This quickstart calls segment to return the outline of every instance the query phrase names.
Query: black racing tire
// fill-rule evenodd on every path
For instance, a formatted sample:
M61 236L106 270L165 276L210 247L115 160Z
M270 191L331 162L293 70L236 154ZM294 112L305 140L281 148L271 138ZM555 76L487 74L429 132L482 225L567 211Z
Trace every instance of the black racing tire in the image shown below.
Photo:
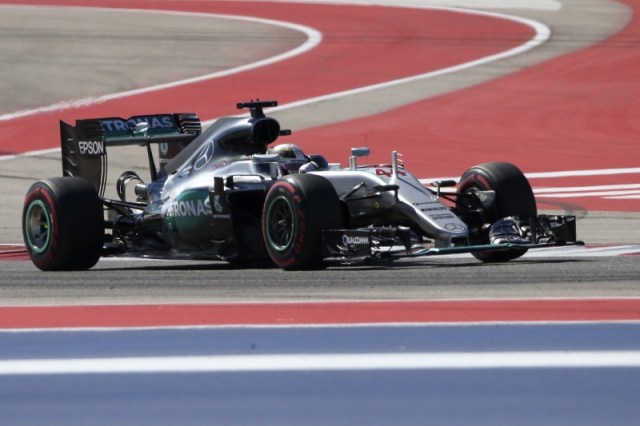
M94 266L101 256L104 239L104 216L102 203L96 191L87 180L77 177L57 177L39 181L33 184L28 191L25 198L22 216L22 228L24 241L29 255L35 266L44 271L77 270L85 270Z
M262 233L267 252L276 265L286 270L305 270L321 268L323 264L322 250L323 240L323 230L342 228L344 221L339 199L331 183L326 179L318 175L308 174L292 174L279 179L270 189L265 200L262 216Z
M535 198L530 183L518 167L510 163L502 162L485 163L472 167L463 174L458 185L458 193L468 193L478 190L493 190L496 194L496 202L492 210L482 212L482 219L485 224L491 224L507 216L518 216L525 217L537 215L537 208ZM527 249L514 249L506 251L474 251L471 255L484 262L503 262L518 258L526 253Z

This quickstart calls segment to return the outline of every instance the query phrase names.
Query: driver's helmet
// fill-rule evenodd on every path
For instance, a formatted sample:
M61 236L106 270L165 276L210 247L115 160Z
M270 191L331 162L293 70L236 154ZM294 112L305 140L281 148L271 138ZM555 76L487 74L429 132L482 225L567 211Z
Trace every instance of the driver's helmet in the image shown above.
M295 173L299 171L300 167L307 163L309 161L301 148L294 144L289 143L285 144L280 144L270 148L267 152L271 154L278 154L280 157L280 165L285 173Z

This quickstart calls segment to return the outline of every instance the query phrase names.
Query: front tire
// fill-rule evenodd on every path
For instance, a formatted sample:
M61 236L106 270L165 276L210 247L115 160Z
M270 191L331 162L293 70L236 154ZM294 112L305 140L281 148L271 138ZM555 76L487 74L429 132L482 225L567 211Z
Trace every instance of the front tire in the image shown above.
M339 199L331 183L321 176L310 174L294 174L285 177L275 183L268 192L265 200L262 217L262 227L263 237L268 254L276 265L286 270L316 269L322 266L323 230L341 228L343 224L342 212Z
M458 193L462 194L490 190L495 191L496 199L493 209L481 211L483 224L492 224L498 220L510 216L526 217L537 216L537 208L535 198L529 182L522 172L513 164L504 162L482 163L471 168L462 175L458 188ZM471 255L484 262L503 262L518 258L526 253L527 249L513 249L506 251L474 251ZM457 205L459 209L464 207Z
M29 255L35 266L44 271L67 270L84 270L93 267L98 261L101 255L104 238L104 220L102 203L92 185L84 179L76 177L49 178L34 183L26 194L22 216L22 228L25 245Z

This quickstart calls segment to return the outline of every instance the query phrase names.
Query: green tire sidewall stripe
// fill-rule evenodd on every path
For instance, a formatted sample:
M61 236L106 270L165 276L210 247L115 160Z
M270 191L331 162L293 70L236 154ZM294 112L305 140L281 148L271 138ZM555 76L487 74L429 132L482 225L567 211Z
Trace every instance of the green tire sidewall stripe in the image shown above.
M51 217L44 203L40 200L35 200L30 203L25 216L25 226L27 241L31 250L38 254L41 254L45 252L49 246L51 238ZM46 237L44 243L40 246L36 245L32 240L31 219L33 211L36 207L43 212L46 219L47 227Z
M279 196L270 203L268 210L266 218L267 232L266 232L268 240L269 245L274 249L279 252L284 252L290 248L293 241L295 241L295 229L297 225L294 210L290 200L283 196ZM271 231L271 221L273 210L273 206L280 202L283 202L287 204L292 217L292 231L291 236L287 242L286 245L282 246L274 242L272 238Z

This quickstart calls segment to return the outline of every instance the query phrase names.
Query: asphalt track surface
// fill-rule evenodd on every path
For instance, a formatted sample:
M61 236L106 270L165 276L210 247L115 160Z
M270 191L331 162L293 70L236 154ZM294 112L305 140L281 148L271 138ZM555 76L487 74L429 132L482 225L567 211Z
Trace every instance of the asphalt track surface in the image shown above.
M0 128L0 186L7 200L1 207L0 243L20 243L18 211L25 191L35 178L59 174L55 120L98 115L130 115L151 104L162 111L195 110L206 120L231 112L238 99L276 97L286 106L273 114L294 129L296 141L308 151L320 145L332 160L344 160L348 146L367 144L374 148L374 161L385 161L388 150L401 149L410 168L422 178L457 176L471 164L504 158L522 166L536 188L540 209L578 214L580 237L590 243L589 249L548 251L502 265L484 265L467 256L404 260L391 264L334 268L312 273L291 273L268 267L233 268L223 263L188 263L107 259L87 273L42 274L6 245L0 267L0 376L0 413L11 424L212 424L376 424L637 424L639 264L637 118L638 83L634 83L639 35L635 2L586 1L540 2L541 7L504 9L505 1L486 1L490 12L515 15L546 24L552 33L530 50L438 76L431 73L512 49L543 36L544 28L521 21L450 11L384 9L360 6L271 4L267 7L245 2L93 2L93 6L170 7L283 20L322 30L323 40L308 51L265 67L128 96L109 95L221 71L285 53L314 40L314 33L272 23L187 15L177 16L73 9L2 8L0 53L4 67ZM144 165L127 152L110 157L119 171ZM427 20L413 25L406 18Z
M259 17L280 22L227 20L219 16L154 14L147 20L145 14L120 11L3 6L3 14L39 30L26 35L24 28L4 24L8 35L3 52L7 59L21 42L30 54L2 62L12 64L2 122L2 185L6 195L0 232L5 243L20 243L19 212L24 194L34 178L59 174L59 153L54 149L24 157L20 152L55 147L56 124L60 117L70 121L77 116L126 115L147 111L147 104L164 111L195 110L205 121L230 112L237 99L278 96L285 107L273 113L285 124L292 123L297 141L309 151L319 145L335 161L345 160L348 147L369 139L377 160L384 161L391 148L407 153L407 166L422 178L460 175L469 165L490 159L506 159L520 165L533 181L541 210L577 214L579 237L595 248L601 245L635 247L640 240L633 179L638 177L632 119L628 117L636 84L627 76L627 88L609 85L606 91L586 78L604 72L593 65L605 62L611 75L627 72L637 37L631 9L636 3L566 1L560 9L488 9L490 16L451 11L335 5L273 4L266 8L251 2L179 2L180 10ZM554 261L554 268L539 260L516 262L495 271L470 259L459 261L470 268L466 275L461 268L443 273L442 278L429 278L422 266L433 260L409 262L401 280L416 283L416 290L395 294L393 285L380 293L346 289L340 270L331 271L335 278L284 275L274 270L263 271L261 281L302 284L322 280L344 284L310 292L284 291L291 298L339 299L333 292L369 297L422 298L436 295L419 287L421 282L434 282L444 288L437 297L477 297L484 294L528 297L609 295L610 286L616 288L615 296L636 296L637 257L616 259ZM229 271L225 265L206 265L180 272L182 286L169 294L155 287L172 288L176 282L135 263L100 262L100 276L41 274L28 263L3 262L4 302L26 304L30 297L57 304L90 302L73 291L94 282L124 283L124 296L114 292L112 301L127 303L127 294L138 292L159 300L181 297L216 301L217 292L233 299L270 297L271 285L255 285L256 269ZM553 85L559 68L567 107L561 114L571 114L574 97L587 100L574 121L586 124L596 112L598 99L611 103L605 124L611 123L616 149L604 150L593 142L609 143L599 128L584 127L579 137L558 145L556 134L577 129L558 126L555 108L545 120L546 107L534 106L535 114L524 113L515 121L521 125L503 132L504 120L494 127L510 139L536 124L539 130L523 153L519 145L506 144L485 124L477 134L490 133L495 143L483 142L481 150L467 133L496 117L477 117L477 113L511 116L526 107L508 97L538 98L540 82ZM266 66L152 91L132 92L142 86L167 84L167 75L180 80L190 77L175 62L197 66L193 72L213 74L289 52L302 44L311 49ZM216 273L220 269L242 284L239 293L184 287L184 283L208 281L221 285ZM110 155L111 177L123 170L144 167L144 158L129 151ZM535 48L433 78L432 72L520 48L534 40ZM447 285L452 274L468 288L493 278L515 284L510 291L499 286L460 292L460 287ZM416 151L415 135L425 133L454 138ZM94 2L95 6L135 7L131 2ZM139 7L166 8L168 3L147 2ZM374 283L384 288L389 280L375 275ZM518 20L495 17L494 12L519 16ZM459 119L444 131L437 123ZM166 61L167 50L179 56L176 62ZM80 105L59 103L71 99L86 99ZM323 38L319 41L309 28L318 28ZM408 25L419 18L431 25ZM485 104L492 99L483 90L497 98L491 108ZM108 293L94 298L108 304ZM560 67L572 62L571 74ZM370 89L344 93L356 86ZM545 37L543 22L553 31ZM305 26L303 31L282 20ZM87 58L87 46L97 47ZM553 102L555 92L543 92ZM216 40L212 48L205 50L209 40ZM452 156L450 146L462 147ZM70 286L60 291L59 282ZM325 96L339 91L340 97ZM557 171L570 170L566 177ZM110 93L126 94L106 98ZM77 30L83 37L72 37Z

